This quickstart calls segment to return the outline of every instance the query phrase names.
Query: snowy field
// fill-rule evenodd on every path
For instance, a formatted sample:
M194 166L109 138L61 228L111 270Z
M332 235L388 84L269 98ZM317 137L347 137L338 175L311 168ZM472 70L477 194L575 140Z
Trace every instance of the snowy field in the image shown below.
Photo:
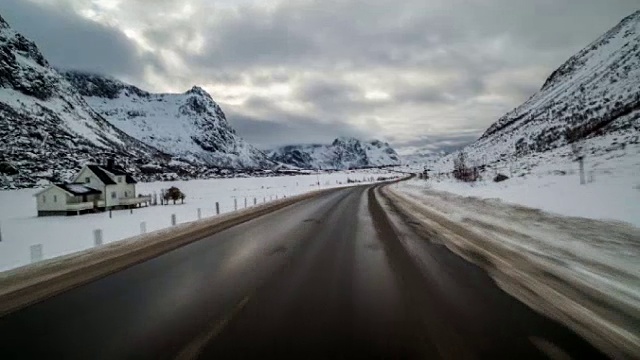
M139 183L136 190L140 194L151 194L173 186L180 188L187 195L185 204L181 204L134 209L132 213L128 210L113 211L111 219L108 212L75 216L37 217L36 204L33 194L41 189L27 189L8 191L0 191L0 272L31 263L30 246L38 244L42 244L43 260L87 249L94 246L94 230L101 229L103 233L103 244L124 239L141 233L141 227L145 226L147 232L171 227L171 214L176 214L177 224L197 220L199 208L203 218L216 215L216 202L218 202L221 214L234 211L236 203L239 210L245 207L245 198L247 206L252 206L255 200L257 204L312 191L334 187L347 186L347 179L368 182L381 176L386 177L399 175L381 170L361 170L321 174L278 177L218 179L168 182Z
M567 146L545 153L534 154L520 158L511 158L500 162L488 164L486 171L481 174L484 179L475 183L463 183L445 175L436 174L450 172L453 168L451 158L423 165L433 170L431 179L421 184L432 190L449 192L460 195L485 199L498 199L508 203L517 204L563 215L599 219L623 221L640 227L640 144L631 144L625 147L602 146L615 141L615 135L591 140L584 147L590 150L585 153L585 185L580 184L579 168L578 163L572 160L571 149ZM509 176L508 180L498 183L492 181L497 173ZM403 169L418 172L423 166L414 166ZM476 163L483 163L479 160L475 159Z

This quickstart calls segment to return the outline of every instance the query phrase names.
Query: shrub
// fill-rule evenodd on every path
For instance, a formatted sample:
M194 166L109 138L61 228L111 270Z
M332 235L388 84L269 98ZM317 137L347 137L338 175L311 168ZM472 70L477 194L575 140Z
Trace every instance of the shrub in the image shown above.
M175 204L177 200L181 200L182 204L183 203L186 196L183 192L176 187L171 187L164 193L163 197L166 203L167 202L172 199L174 204Z
M454 160L454 165L453 176L457 179L466 182L474 182L480 179L479 171L478 167L469 167L467 164L467 156L465 152L460 152Z

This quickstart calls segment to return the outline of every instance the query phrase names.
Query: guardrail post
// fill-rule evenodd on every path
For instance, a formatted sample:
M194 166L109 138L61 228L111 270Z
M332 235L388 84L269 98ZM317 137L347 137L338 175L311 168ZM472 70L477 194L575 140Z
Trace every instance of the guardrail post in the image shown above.
M99 246L103 245L103 233L101 229L96 229L93 231L94 237L94 246Z
M146 221L145 223L144 221L140 223L140 232L141 234L145 234L147 232L146 223Z
M176 216L177 215L173 214L171 216L171 225L174 226L175 226L177 222L176 217Z
M40 262L43 258L43 248L42 244L31 245L30 247L31 263Z
M220 209L219 202L216 202L216 215L219 215L220 213Z

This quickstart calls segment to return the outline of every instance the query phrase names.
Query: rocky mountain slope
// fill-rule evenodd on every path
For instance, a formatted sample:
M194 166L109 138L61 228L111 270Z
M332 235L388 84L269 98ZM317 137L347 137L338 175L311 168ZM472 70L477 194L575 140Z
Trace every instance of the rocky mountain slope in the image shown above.
M191 163L228 168L270 168L273 164L264 154L240 138L229 124L222 110L205 90L196 86L182 94L153 94L138 88L104 76L77 72L64 72L65 78L75 86L88 104L114 126L139 140L175 157Z
M75 88L50 66L35 44L15 31L0 17L0 188L32 186L41 180L58 181L66 179L86 162L97 162L109 157L135 172L139 171L139 166L150 163L165 164L171 159L168 155L131 137L111 125L91 108L77 92Z
M335 140L331 145L310 144L312 145L292 145L286 146L273 150L268 153L269 158L275 161L305 169L346 169L365 168L394 165L400 165L400 158L393 148L386 143L376 140L369 142L362 142L358 139L342 137Z
M540 90L523 104L505 115L487 129L480 139L465 149L471 160L477 163L487 163L543 152L572 144L589 144L589 149L583 149L587 154L638 143L640 131L640 10L624 19L616 26L570 59L551 74ZM603 141L593 141L598 137Z

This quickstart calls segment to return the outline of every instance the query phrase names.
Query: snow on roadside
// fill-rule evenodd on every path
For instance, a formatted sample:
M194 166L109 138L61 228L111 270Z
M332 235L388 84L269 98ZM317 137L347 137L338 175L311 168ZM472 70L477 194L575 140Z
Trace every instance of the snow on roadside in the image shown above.
M466 197L450 193L431 190L418 180L412 180L392 186L394 191L398 191L431 210L440 213L450 220L490 237L498 244L537 259L553 259L554 264L560 264L575 276L586 277L587 282L599 284L600 288L608 288L613 292L623 293L635 303L640 305L640 264L637 260L640 255L640 228L616 222L603 222L579 218L557 216L534 209L504 203L499 201Z
M363 181L373 178L397 176L383 170L361 170L298 176L219 179L145 183L139 183L136 190L140 194L151 194L175 185L187 195L185 204L181 204L134 209L132 214L129 210L113 211L111 219L108 212L67 217L63 216L37 217L35 200L32 195L40 189L25 189L9 191L0 191L0 272L28 264L30 260L30 245L43 244L44 260L94 247L93 233L94 229L103 229L103 243L109 243L140 234L141 230L141 223L145 222L147 232L170 227L172 214L176 214L177 222L184 223L196 220L199 208L203 218L215 215L218 201L221 213L233 212L236 202L239 210L244 208L245 198L248 206L252 206L255 198L258 204L286 196L292 196L316 190L342 186L346 186L347 179Z
M617 134L609 134L593 139L589 139L582 143L585 160L585 176L586 184L580 185L579 167L577 162L573 161L571 146L566 146L543 153L534 153L516 158L512 157L496 162L487 163L485 171L481 172L483 180L475 183L464 183L451 178L449 174L453 169L453 155L423 165L430 169L431 179L424 185L433 190L449 192L465 196L499 200L569 216L622 221L640 227L640 144L629 144L622 146L615 142L619 139ZM468 165L483 164L482 154L468 153ZM492 182L497 173L509 176L508 180L498 183ZM405 169L414 172L422 172L422 167L413 167Z

